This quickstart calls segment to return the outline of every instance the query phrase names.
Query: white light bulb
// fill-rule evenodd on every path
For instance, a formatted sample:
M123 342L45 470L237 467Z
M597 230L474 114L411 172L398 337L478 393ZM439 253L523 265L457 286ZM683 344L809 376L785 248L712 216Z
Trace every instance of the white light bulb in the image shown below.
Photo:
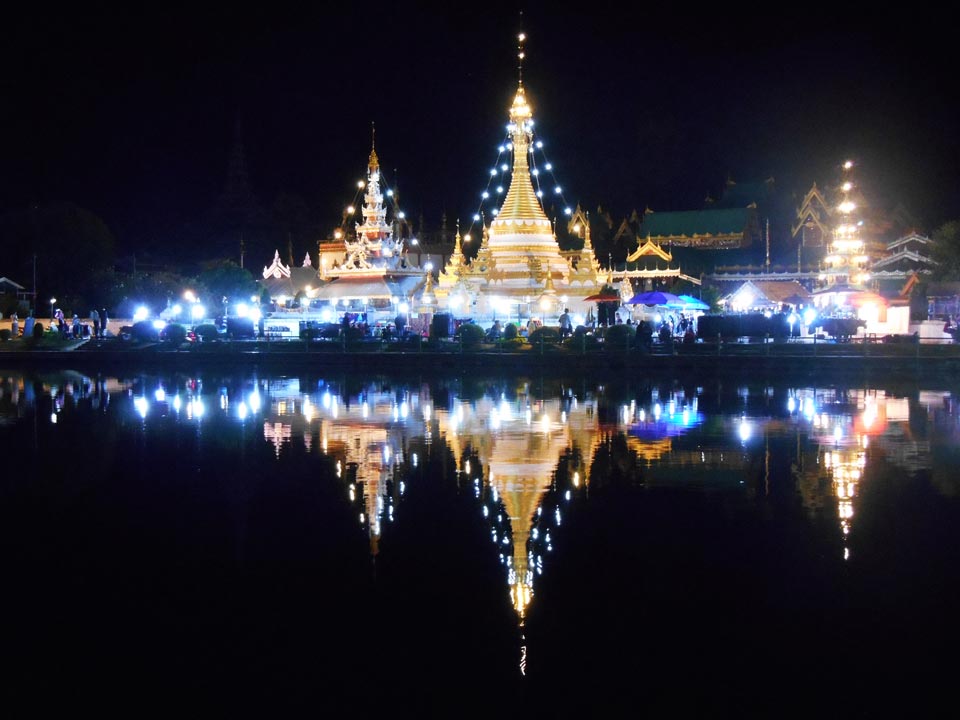
M538 176L539 174L539 170L537 169L533 169L532 171L532 175L534 176Z
M486 199L489 197L489 193L486 191L485 190L482 194L482 198L485 199Z
M496 175L497 174L497 170L494 168L490 170L490 173L491 177Z
M543 142L538 140L536 143L536 148L541 149L543 146Z
M496 189L497 193L502 193L503 191L503 187L498 185Z
M552 164L550 163L546 163L545 168L547 171L551 171L553 168Z
M508 165L506 164L502 164L501 166L501 170L505 172L508 170Z
M505 152L505 147L502 145L498 147L498 151L501 153Z
M560 186L556 186L555 188L555 192L556 194L560 194L561 192L561 188Z
M476 222L480 221L480 215L478 214L474 214L473 219Z

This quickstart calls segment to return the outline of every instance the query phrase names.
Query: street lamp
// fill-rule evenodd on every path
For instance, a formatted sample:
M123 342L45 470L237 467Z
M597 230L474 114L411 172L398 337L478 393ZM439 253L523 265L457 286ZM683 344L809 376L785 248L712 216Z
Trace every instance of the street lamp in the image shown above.
M53 318L54 306L57 301L56 298L51 298L49 302L50 304L50 318L52 322Z

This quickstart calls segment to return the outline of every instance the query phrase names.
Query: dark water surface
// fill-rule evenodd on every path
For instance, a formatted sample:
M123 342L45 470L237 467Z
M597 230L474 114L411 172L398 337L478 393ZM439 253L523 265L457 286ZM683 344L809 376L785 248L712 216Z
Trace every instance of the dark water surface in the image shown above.
M526 377L459 378L232 374L91 376L69 371L35 374L0 371L0 527L4 703L9 707L217 715L333 710L359 717L410 711L447 717L808 715L846 716L928 712L951 698L960 625L960 410L956 388L913 385L886 388L758 382Z

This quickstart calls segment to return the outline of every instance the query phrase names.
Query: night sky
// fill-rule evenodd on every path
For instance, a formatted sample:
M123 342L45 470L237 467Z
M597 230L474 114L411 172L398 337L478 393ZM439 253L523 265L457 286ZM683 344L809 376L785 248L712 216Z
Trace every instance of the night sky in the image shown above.
M423 5L386 9L367 3L283 13L265 2L256 10L153 7L22 9L7 17L0 72L3 99L0 210L17 210L35 203L72 201L104 217L124 250L159 244L168 231L210 209L223 189L236 118L240 116L252 189L265 208L282 192L301 195L325 222L319 233L333 229L365 169L372 120L376 122L378 153L389 181L397 170L403 209L435 226L444 210L450 219L471 217L496 156L516 82L517 5L451 4L443 10ZM891 17L845 18L843 8L770 6L759 13L728 4L711 14L662 15L640 4L630 11L583 3L572 10L524 4L523 28L528 37L524 78L541 138L570 204L603 205L617 218L647 206L659 210L699 208L707 192L717 196L727 176L744 182L773 176L782 192L803 194L813 179L828 184L842 158L857 157L861 189L878 204L902 202L927 228L960 215L957 84L949 74L953 27L945 18L909 18L902 7Z

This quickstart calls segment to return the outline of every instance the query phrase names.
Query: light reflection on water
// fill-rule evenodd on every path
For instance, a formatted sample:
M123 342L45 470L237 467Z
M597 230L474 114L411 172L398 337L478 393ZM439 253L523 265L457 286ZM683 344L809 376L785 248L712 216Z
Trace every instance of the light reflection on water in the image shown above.
M781 698L807 701L805 709L834 708L832 684L816 680L841 676L864 689L925 661L899 694L911 701L948 677L950 665L936 665L937 645L960 637L955 611L960 485L955 472L960 436L956 394L939 389L822 386L761 382L491 378L143 374L101 378L73 372L0 373L0 454L17 453L39 471L0 474L0 544L16 550L6 556L11 626L15 654L35 656L21 675L92 688L101 677L161 678L143 697L169 692L171 668L184 686L217 673L211 694L219 698L241 684L261 688L269 701L320 676L322 691L353 703L371 693L371 671L386 708L411 691L430 695L444 682L465 698L478 687L497 687L490 702L501 710L504 683L566 714L578 697L560 677L599 687L616 675L632 691L621 698L634 711L636 678L644 695L659 693L658 712L700 692L704 703L683 714L715 716L716 699L762 693L773 702L761 715L782 714ZM886 704L886 696L855 692L853 711ZM63 673L36 663L67 654ZM594 715L598 693L583 693L581 703ZM638 650L623 662L623 647Z
M572 503L588 497L597 449L612 436L621 439L647 487L687 487L750 494L770 492L771 441L791 439L792 451L772 462L789 462L802 504L811 512L835 511L845 559L850 559L849 536L856 532L857 499L874 454L910 472L931 469L930 435L911 430L912 413L929 418L955 438L957 429L956 401L949 392L925 391L906 396L873 389L738 387L730 397L701 387L664 386L615 390L603 385L556 386L547 394L526 380L492 381L481 396L462 396L453 385L414 384L252 376L222 380L200 377L92 378L72 371L33 376L6 373L0 384L0 423L6 427L44 413L52 426L84 422L85 413L108 414L117 422L193 424L223 433L253 427L278 459L297 437L307 452L332 457L358 521L368 535L372 555L377 556L384 526L402 516L402 497L420 458L409 448L442 443L452 453L459 478L471 489L505 573L511 600L521 626L557 536L565 531L565 515ZM748 482L759 467L760 482Z

